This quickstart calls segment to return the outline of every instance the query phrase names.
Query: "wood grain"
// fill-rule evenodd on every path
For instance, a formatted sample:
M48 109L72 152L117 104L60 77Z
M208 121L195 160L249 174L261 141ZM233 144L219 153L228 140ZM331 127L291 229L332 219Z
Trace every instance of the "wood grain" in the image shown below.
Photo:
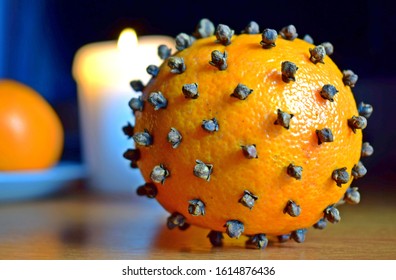
M212 248L206 237L208 230L192 227L186 231L169 230L163 225L168 215L154 200L136 198L134 194L119 196L104 197L88 194L72 195L49 199L0 205L0 259L177 259L335 259L339 260L350 259L396 259L396 209L395 190L367 194L365 199L357 206L341 205L342 222L335 225L329 224L325 230L309 230L305 242L301 244L290 241L285 243L271 242L265 250L244 249L245 236L236 241L225 236L223 248Z

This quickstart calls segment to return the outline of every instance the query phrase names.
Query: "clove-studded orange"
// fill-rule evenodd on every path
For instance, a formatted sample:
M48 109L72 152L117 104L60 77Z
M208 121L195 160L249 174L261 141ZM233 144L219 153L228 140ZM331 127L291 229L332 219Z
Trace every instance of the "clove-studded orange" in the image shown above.
M129 102L137 117L133 136L137 148L130 151L132 164L139 167L147 183L138 189L139 194L154 197L171 215L168 220L168 228L185 227L190 224L211 230L209 237L213 245L219 245L223 232L231 237L250 236L246 246L266 247L266 236L278 236L280 240L290 237L298 242L303 242L306 228L314 226L321 228L326 221L337 222L341 219L336 205L341 200L357 203L357 188L350 188L353 179L360 176L352 176L353 171L360 168L359 162L362 150L362 131L367 123L364 117L360 117L351 87L355 86L326 54L323 46L316 46L287 33L266 29L260 34L236 34L226 26L218 25L215 35L211 32L194 40L185 35L176 42L178 52L163 57L165 60L151 80L142 90L142 97Z

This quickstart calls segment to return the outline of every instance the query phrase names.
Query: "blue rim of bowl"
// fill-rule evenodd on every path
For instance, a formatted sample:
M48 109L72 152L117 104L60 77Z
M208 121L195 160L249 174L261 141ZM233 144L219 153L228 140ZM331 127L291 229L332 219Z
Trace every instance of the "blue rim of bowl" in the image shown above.
M4 202L41 197L47 195L55 193L60 190L67 187L72 182L78 180L87 178L87 172L85 167L82 163L76 162L61 162L53 167L45 170L27 171L0 172L0 202Z

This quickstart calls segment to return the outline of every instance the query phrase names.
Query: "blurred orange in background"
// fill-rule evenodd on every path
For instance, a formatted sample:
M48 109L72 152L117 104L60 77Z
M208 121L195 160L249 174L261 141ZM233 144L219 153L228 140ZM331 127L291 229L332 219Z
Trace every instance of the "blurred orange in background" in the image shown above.
M0 171L31 170L49 168L56 164L60 159L63 150L64 140L64 134L61 122L54 110L44 98L37 92L31 88L17 81L4 79L0 81Z

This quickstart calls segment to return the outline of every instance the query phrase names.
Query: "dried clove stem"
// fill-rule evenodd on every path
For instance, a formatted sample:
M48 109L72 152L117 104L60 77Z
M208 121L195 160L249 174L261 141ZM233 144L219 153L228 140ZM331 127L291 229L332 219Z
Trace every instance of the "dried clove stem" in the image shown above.
M273 123L276 125L280 125L287 129L289 129L290 125L290 121L294 116L293 114L289 114L279 109L277 109L277 120Z
M298 180L301 180L302 176L302 174L303 168L301 166L297 166L291 163L287 168L287 174L292 177Z
M326 55L326 51L324 47L321 45L314 47L313 49L309 48L310 56L310 60L315 64L319 63L317 62L324 64L323 58L324 59Z
M237 220L228 220L225 225L226 229L226 233L232 238L239 238L240 236L244 231L244 224L241 222Z
M168 62L167 64L171 70L170 72L175 74L179 74L183 73L186 69L186 66L182 57L173 56L168 58Z
M324 128L320 130L316 130L316 132L318 139L318 145L320 145L325 142L333 142L334 140L334 138L332 132L329 128Z
M224 53L219 52L221 51L215 50L211 53L211 61L209 61L209 64L216 67L221 71L222 71L226 70L228 66L227 63L227 58L228 56L226 51L224 51Z
M198 160L196 160L196 164L194 167L193 174L197 177L203 179L207 181L210 181L210 177L213 171L213 165L211 164L207 164L202 161Z
M251 21L245 28L245 29L240 32L243 34L258 34L260 33L259 29L259 25L255 21Z
M145 183L145 184L137 188L137 195L142 196L146 196L149 198L154 198L157 196L158 192L157 188L156 188L155 184L151 183Z
M197 38L205 38L209 37L213 35L215 31L215 27L214 24L208 19L204 18L202 19L201 19L196 27L195 31L193 35Z
M281 63L282 80L287 83L288 83L291 81L295 81L295 75L298 68L293 62L287 61L285 61Z
M255 203L255 202L258 198L258 196L254 195L254 194L247 190L246 191L245 189L244 194L240 200L239 201L242 205L250 209L250 210L254 207Z
M168 169L167 170L163 164L161 164L154 167L150 175L150 177L154 182L164 184L166 178L170 176L170 173Z
M293 41L294 39L298 37L297 31L294 25L289 25L284 27L283 27L279 33L282 37L283 38L287 40Z
M268 244L268 240L265 234L255 234L257 235L250 236L248 240L247 240L245 244L246 248L253 249L264 249L266 248Z
M276 46L275 42L278 36L277 32L273 29L265 28L262 34L262 41L260 42L261 46L265 49L269 49Z
M201 200L197 199L194 199L189 201L188 212L193 216L200 216L200 215L204 216L205 214L205 205Z
M336 182L338 187L342 187L342 184L346 184L349 180L350 178L346 167L342 167L344 168L335 169L332 173L332 179Z
M323 86L321 91L320 92L321 97L332 102L334 101L334 96L339 92L334 86L330 84L327 84Z
M223 24L219 24L216 29L215 34L218 42L226 46L230 44L231 44L231 39L234 34L234 30L230 29L230 27L226 25Z

